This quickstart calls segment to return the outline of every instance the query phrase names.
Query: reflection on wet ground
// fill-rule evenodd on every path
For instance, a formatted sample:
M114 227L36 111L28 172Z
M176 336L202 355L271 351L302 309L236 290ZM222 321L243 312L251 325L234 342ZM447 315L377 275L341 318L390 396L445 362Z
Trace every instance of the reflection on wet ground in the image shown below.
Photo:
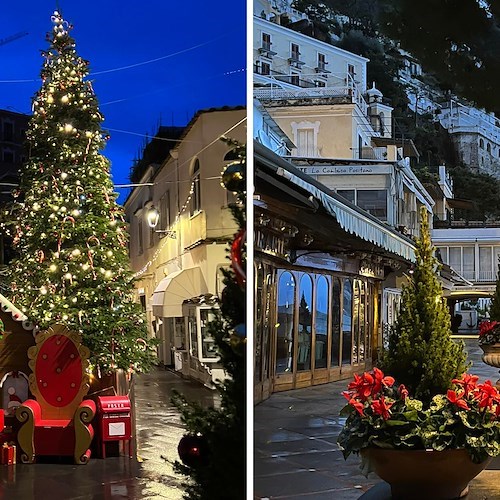
M177 459L177 445L183 434L183 429L178 411L171 405L170 400L174 388L183 394L191 401L196 401L205 406L216 406L217 392L208 389L197 383L183 379L169 371L158 369L149 374L143 374L135 377L137 452L138 460L118 455L117 447L108 446L108 458L103 459L92 457L88 464L77 466L63 459L56 463L39 463L32 465L0 466L0 499L43 500L51 499L64 500L68 499L95 500L126 499L130 500L147 499L163 499L178 500L182 499L182 483L185 478L174 473L171 462Z

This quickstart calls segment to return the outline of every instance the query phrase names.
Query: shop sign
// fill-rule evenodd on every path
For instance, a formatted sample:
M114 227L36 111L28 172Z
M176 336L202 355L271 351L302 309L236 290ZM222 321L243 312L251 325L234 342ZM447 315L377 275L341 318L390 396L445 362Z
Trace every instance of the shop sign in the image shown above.
M391 166L381 165L328 165L326 166L320 166L296 167L301 171L309 175L337 175L382 174L391 173Z
M362 276L374 278L383 279L384 277L384 271L382 266L369 262L363 261L360 263L359 274Z

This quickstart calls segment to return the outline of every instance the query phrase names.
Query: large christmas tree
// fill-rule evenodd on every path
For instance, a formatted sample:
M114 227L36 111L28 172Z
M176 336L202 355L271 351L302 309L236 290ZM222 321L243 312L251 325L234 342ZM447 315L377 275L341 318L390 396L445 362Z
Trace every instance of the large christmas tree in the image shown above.
M121 207L117 204L110 175L109 161L100 153L106 139L101 126L103 119L90 81L85 79L89 72L88 63L77 54L74 40L69 33L72 28L57 11L52 15L53 30L47 36L50 46L43 54L45 59L41 73L42 85L33 100L33 113L27 133L29 158L20 173L20 188L13 209L13 241L19 257L12 263L11 300L42 329L58 322L82 333L83 342L91 350L91 364L100 371L110 371L118 368L140 370L148 369L154 355L146 342L147 330L140 306L132 301L132 275L128 261L126 225Z

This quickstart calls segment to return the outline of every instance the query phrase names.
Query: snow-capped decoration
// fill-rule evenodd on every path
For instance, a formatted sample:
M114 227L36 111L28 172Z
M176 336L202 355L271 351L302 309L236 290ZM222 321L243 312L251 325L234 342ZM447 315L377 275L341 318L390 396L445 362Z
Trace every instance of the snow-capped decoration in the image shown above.
M3 312L10 312L14 321L21 322L23 329L28 331L32 331L33 335L35 336L39 329L34 323L30 321L28 317L21 311L12 304L7 298L0 294L0 307Z
M382 102L383 95L381 91L376 88L375 83L374 81L373 84L372 88L367 91L368 103L378 102Z

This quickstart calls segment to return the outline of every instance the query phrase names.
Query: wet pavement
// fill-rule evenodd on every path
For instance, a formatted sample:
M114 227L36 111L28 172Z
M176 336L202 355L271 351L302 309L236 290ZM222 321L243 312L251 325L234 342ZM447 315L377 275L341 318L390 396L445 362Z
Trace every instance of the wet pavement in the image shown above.
M348 380L273 394L270 398L254 408L254 499L333 500L387 500L391 499L389 486L372 473L367 479L360 473L358 456L351 456L346 462L336 444L336 440L344 421L337 415L346 402L341 393L346 387ZM485 470L470 483L470 490L467 500L491 500L500 498L500 458L495 458ZM499 370L481 362L481 351L475 338L467 338L465 342L472 366L468 371L479 376L481 381L489 379L494 383L499 379Z
M157 369L150 373L134 377L135 391L137 450L132 459L119 455L116 443L108 443L107 459L96 458L94 454L87 465L74 465L70 463L39 463L31 465L0 466L0 499L41 500L53 499L62 500L158 499L181 500L183 492L182 485L185 478L176 474L173 470L171 462L178 459L177 445L184 432L179 413L170 403L173 388L184 394L189 400L196 401L205 406L217 406L217 393L193 381L189 381L167 370Z

